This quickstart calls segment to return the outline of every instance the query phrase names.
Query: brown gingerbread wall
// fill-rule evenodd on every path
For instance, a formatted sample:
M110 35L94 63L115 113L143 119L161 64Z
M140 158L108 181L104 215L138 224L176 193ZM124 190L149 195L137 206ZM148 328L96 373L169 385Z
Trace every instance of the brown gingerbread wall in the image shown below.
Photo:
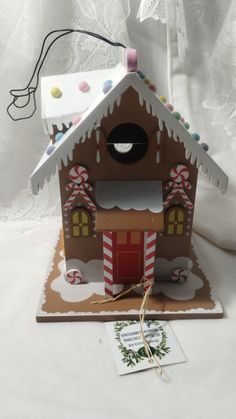
M157 118L146 112L145 104L140 107L138 95L131 87L122 96L121 104L118 108L115 104L113 113L102 119L100 131L101 139L97 147L95 132L93 130L91 138L80 144L75 146L73 157L73 161L69 163L67 167L63 166L59 174L62 203L63 206L72 192L66 192L65 188L69 181L69 171L76 164L80 164L86 167L89 173L89 182L94 187L90 195L95 203L95 185L97 180L162 180L164 186L170 178L169 172L174 163L183 163L188 166L190 170L190 174L188 179L192 186L192 190L186 191L194 206L197 177L197 169L185 157L185 150L183 144L175 141L169 137L165 126L161 133L161 137L159 150L160 154L160 163L156 163L157 146L157 140L158 122ZM111 130L116 126L126 122L134 123L141 126L147 132L149 139L149 148L144 158L138 162L128 165L119 163L112 158L107 150L106 140ZM97 233L94 237L84 238L73 238L71 234L71 216L66 216L62 209L63 219L65 256L67 260L70 259L79 259L85 262L94 259L102 259L102 233ZM158 257L164 257L170 260L178 256L189 256L192 224L193 211L187 215L187 222L185 226L185 235L181 236L168 236L164 233L158 234L157 253ZM178 205L183 206L183 202L179 194L173 201L173 205ZM85 205L81 197L77 197L74 202L74 206L81 204ZM101 163L96 163L96 154L99 148L101 159ZM163 186L163 200L168 193Z

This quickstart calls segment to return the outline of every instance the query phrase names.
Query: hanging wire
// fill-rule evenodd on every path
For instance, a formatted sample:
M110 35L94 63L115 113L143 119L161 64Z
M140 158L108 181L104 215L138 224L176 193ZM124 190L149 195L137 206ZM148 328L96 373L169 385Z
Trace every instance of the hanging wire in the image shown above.
M92 32L84 30L76 29L60 29L51 31L47 34L43 41L38 59L36 63L31 77L28 83L25 88L19 89L11 89L9 93L14 98L7 108L7 112L9 116L13 121L17 121L26 119L30 119L34 114L37 109L35 94L39 84L39 77L41 69L44 63L49 51L54 43L59 39L69 34L74 33L78 33L85 34L92 37L96 38L113 46L125 48L127 47L121 43L112 41L99 34ZM33 110L28 116L15 118L10 111L12 107L20 109L25 108L29 105L32 96L33 100ZM56 38L51 41L45 52L44 51L45 45L49 37L56 33L60 33ZM27 98L26 102L22 104L18 104L17 101L23 98ZM36 80L35 85L31 86L31 84L36 74Z

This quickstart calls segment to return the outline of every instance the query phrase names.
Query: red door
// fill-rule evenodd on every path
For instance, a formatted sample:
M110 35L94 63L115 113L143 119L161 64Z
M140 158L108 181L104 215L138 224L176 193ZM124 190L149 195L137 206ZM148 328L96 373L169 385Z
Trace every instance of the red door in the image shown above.
M133 232L114 232L113 235L113 283L134 283L139 282L143 275L144 269L144 232L131 231Z

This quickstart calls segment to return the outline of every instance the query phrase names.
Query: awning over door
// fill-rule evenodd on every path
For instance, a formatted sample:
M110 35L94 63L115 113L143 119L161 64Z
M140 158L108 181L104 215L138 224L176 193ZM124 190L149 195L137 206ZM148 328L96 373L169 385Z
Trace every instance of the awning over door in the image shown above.
M104 231L145 231L149 230L159 232L164 231L163 203L162 198L162 186L160 181L136 181L97 181L96 186L96 201L97 205L96 224L96 230L101 232Z

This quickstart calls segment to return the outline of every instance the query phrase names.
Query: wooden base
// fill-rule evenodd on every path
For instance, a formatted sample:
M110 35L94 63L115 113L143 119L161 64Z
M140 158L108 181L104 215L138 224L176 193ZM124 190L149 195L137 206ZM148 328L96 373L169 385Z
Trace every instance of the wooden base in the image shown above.
M50 271L46 280L42 294L36 318L38 322L81 321L108 321L130 319L138 319L140 304L141 306L142 296L133 291L126 296L116 301L103 304L91 304L91 302L104 299L103 281L90 282L89 284L70 285L64 281L63 270L64 261L60 234L60 236L54 250L54 255L51 264ZM204 274L199 264L196 254L195 249L192 248L191 260L193 264L190 279L184 283L180 284L157 282L154 289L155 294L150 297L146 314L146 319L158 319L162 320L204 318L223 318L223 313L222 306L213 293L210 283Z

